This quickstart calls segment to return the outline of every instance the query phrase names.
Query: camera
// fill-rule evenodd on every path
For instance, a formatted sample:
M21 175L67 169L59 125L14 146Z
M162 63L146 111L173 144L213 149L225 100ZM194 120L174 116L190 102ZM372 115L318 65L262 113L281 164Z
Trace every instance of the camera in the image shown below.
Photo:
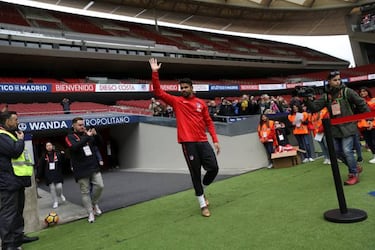
M314 96L315 92L314 88L311 87L299 86L295 88L296 94L297 96L302 97L310 97Z

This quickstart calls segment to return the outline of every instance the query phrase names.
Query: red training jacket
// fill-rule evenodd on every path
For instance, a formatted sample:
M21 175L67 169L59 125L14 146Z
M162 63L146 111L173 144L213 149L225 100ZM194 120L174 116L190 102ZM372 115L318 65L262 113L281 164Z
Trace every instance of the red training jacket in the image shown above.
M206 127L210 134L214 143L218 142L218 140L213 122L209 114L208 109L206 103L202 100L194 96L187 98L180 96L174 96L167 93L161 89L160 84L158 72L152 72L152 81L154 92L157 97L161 99L168 104L172 106L176 117L177 127L177 137L178 143L189 142L201 142L208 141L206 131Z

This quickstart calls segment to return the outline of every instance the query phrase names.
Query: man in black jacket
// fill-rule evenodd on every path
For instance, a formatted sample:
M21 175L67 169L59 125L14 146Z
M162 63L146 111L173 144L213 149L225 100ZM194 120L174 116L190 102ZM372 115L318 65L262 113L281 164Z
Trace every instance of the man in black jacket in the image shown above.
M98 205L98 202L101 196L104 186L102 177L100 172L99 163L96 152L97 151L97 147L101 140L99 136L96 132L95 128L85 129L84 120L82 117L75 117L72 121L73 132L67 135L65 139L67 145L70 150L71 159L71 163L73 170L73 174L77 182L79 183L82 197L82 202L88 213L88 221L92 224L95 220L95 215L101 215L102 213ZM92 194L90 194L90 187L92 184Z
M353 106L357 109L358 113L362 113L370 111L365 101L353 90L345 86L341 81L340 72L336 70L330 72L327 78L328 84L323 95L318 99L315 100L311 97L305 97L306 104L311 112L316 112L326 107L329 109L330 118L339 118L353 115L354 113ZM358 165L355 159L353 151L353 145L355 137L358 133L357 122L348 122L332 126L331 132L334 139L335 150L338 157L347 165L349 174L348 179L343 183L346 185L356 185L359 181L359 175L362 171L362 167Z
M25 201L25 187L31 186L31 177L33 172L33 168L28 155L25 150L24 135L23 131L18 131L18 118L16 112L10 111L5 111L0 114L0 235L3 250L10 250L21 249L21 244L39 239L36 237L28 237L24 235L24 222L23 213Z

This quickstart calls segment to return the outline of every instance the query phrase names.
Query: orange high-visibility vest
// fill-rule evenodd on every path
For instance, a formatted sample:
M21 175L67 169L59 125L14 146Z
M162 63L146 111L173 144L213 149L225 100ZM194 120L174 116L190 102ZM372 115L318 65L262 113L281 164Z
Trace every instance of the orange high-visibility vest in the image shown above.
M293 133L294 134L308 134L308 129L307 124L303 124L308 121L308 116L307 112L302 112L303 116L301 123L299 126L294 126ZM296 119L296 115L294 114L292 115L288 115L288 120L293 124L294 124Z
M270 120L269 121L269 125L268 127L266 123L261 124L263 125L258 125L258 134L259 138L262 143L269 141L270 142L274 141L275 134L274 121Z

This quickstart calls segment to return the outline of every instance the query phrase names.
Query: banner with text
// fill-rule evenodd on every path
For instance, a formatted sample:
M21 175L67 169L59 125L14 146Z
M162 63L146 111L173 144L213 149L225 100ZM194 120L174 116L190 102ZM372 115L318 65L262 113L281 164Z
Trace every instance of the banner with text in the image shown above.
M49 84L9 84L1 83L0 86L0 92L17 93L33 93L42 92L40 93L47 92L51 92L51 85Z
M20 122L18 128L23 131L26 132L45 130L53 130L66 129L66 130L70 129L72 125L72 121L63 119L51 121L52 120L36 121L28 121L21 117ZM139 122L138 116L132 116L124 115L122 116L99 117L91 118L84 118L86 128L87 127L96 127L113 125L122 124L134 123Z
M210 91L237 91L239 90L239 86L237 85L210 85Z
M52 91L53 92L75 93L84 92L95 92L95 86L96 84L81 83L77 83L71 84L73 83L68 83L66 84L53 84Z
M96 87L95 92L149 92L149 84L97 84L95 85Z
M47 83L43 84L27 83L0 83L0 93L90 93L121 92L125 93L128 92L148 92L153 91L152 84L144 83L140 83L134 84L130 83L112 84L77 83ZM293 89L297 86L312 86L321 87L328 83L326 80L319 80L315 81L295 82L260 84L243 84L243 81L238 85L234 84L228 85L193 84L193 89L197 92L220 91L263 91L274 90ZM375 73L350 77L341 79L343 84L375 80ZM179 84L162 84L161 87L164 91L175 92L179 91Z

